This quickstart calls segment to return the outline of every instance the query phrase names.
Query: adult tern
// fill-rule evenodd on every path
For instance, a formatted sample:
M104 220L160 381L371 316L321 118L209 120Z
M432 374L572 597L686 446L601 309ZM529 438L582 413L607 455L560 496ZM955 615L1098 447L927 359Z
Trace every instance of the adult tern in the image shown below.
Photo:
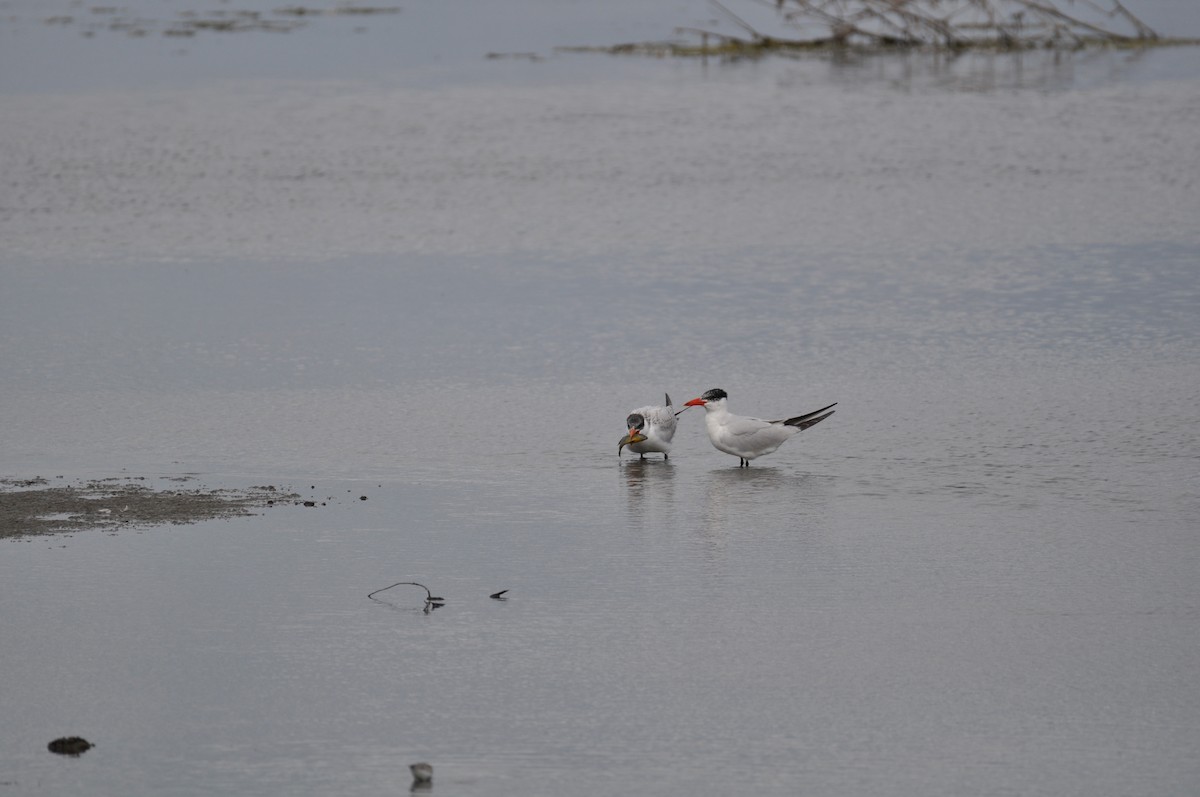
M685 407L702 406L706 409L706 426L709 438L715 448L723 452L739 457L739 467L749 467L749 461L775 451L787 440L797 433L814 425L835 413L832 409L836 403L810 413L782 420L769 421L756 418L733 415L727 408L727 395L724 390L716 388L707 391L701 396L685 403Z
M619 441L618 454L627 445L644 460L647 452L663 452L664 459L669 459L669 453L677 425L676 416L684 410L675 413L669 394L665 394L665 406L646 406L633 410L626 419L628 434Z

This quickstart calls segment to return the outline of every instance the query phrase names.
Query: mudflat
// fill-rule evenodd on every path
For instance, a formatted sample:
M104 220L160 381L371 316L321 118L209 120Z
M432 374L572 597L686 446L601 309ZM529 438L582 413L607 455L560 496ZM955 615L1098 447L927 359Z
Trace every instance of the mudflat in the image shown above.
M113 477L66 483L56 483L43 477L0 480L0 538L97 529L195 523L206 520L249 515L279 503L296 501L298 497L273 485L255 486L246 489L156 488L145 483L147 477ZM186 482L190 477L174 477L175 481Z

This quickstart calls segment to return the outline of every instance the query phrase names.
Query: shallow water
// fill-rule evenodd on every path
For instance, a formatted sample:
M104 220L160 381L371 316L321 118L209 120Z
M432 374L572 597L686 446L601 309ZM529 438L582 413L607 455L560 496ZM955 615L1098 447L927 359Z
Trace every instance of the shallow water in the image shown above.
M351 70L334 83L262 81L7 94L0 126L7 198L0 221L3 476L191 475L207 486L276 483L324 503L226 522L10 541L0 546L0 794L371 794L407 789L409 762L434 763L434 793L584 795L639 793L1186 795L1200 777L1198 462L1200 293L1195 134L1200 61L1175 51L1122 69L1084 60L1025 86L1007 62L989 88L920 61L907 82L901 64L620 65L602 58L573 76L528 78L533 64L501 62L510 79L454 78L435 90L405 72L363 80ZM699 409L685 413L670 462L616 457L626 411L670 393L678 405L714 385L728 390L734 411L776 418L839 402L837 414L746 470L708 445ZM75 761L49 755L44 743L74 733L99 745ZM448 603L427 614L415 586L366 594L401 579L425 582Z

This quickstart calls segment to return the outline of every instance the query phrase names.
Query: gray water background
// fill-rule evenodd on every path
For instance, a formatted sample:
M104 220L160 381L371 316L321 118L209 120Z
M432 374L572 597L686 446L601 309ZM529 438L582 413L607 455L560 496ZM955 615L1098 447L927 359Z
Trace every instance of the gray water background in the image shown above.
M182 42L44 25L21 2L0 29L0 363L0 475L72 479L143 475L159 486L277 484L322 502L228 522L6 542L0 548L0 794L374 794L408 790L407 763L431 760L436 794L1191 795L1200 781L1200 546L1198 542L1200 57L1192 50L956 59L649 61L553 54L552 45L650 39L710 15L701 4L596 8L592 4L414 5L355 30L337 18L288 34L215 35ZM679 404L715 385L729 390L733 411L776 418L839 401L838 413L745 471L709 446L699 410L685 413L670 463L616 458L625 413L669 391ZM46 741L77 733L100 745L75 761L49 755ZM1200 26L1187 4L1154 3L1150 24ZM365 595L400 579L428 583L448 604L426 615L416 587ZM546 60L480 58L480 53L541 52Z

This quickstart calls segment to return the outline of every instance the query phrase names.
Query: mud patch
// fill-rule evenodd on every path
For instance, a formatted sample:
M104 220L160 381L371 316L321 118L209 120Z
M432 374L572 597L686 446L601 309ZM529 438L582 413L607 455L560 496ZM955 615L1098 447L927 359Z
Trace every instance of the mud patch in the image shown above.
M145 477L118 477L86 481L58 486L40 477L31 479L0 479L0 538L100 529L132 528L158 525L195 523L207 520L251 515L281 503L294 503L299 496L271 485L237 489L182 489L173 485L161 488L147 485Z
M254 32L285 33L304 27L311 18L341 16L365 17L400 14L402 8L395 6L354 5L339 2L314 5L293 5L266 11L228 8L223 0L218 8L211 8L212 3L197 2L198 7L181 11L174 17L163 14L156 15L130 14L127 9L115 6L97 6L86 9L78 2L73 2L56 13L41 19L44 24L64 28L77 27L86 38L106 31L119 32L137 38L158 34L173 37L193 37L202 33L231 33ZM13 21L19 18L11 14L8 19Z

